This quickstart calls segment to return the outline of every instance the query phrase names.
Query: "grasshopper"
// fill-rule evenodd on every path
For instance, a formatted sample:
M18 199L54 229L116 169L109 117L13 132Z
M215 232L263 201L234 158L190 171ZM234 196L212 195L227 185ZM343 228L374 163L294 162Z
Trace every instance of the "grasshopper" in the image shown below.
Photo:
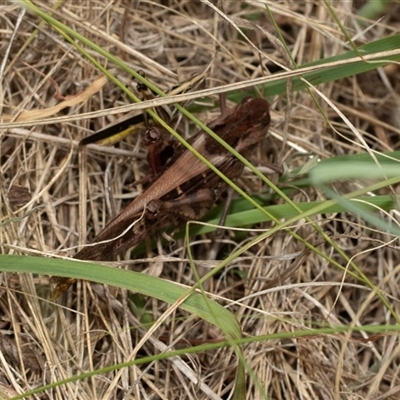
M226 184L200 160L182 145L178 144L163 168L154 178L150 186L109 222L107 226L96 236L91 244L81 249L74 258L84 260L106 261L118 254L136 246L154 232L164 230L172 218L178 223L202 218L213 205ZM227 114L212 121L208 127L244 157L248 159L265 136L270 123L269 103L265 99L247 97ZM200 153L229 179L234 179L240 176L244 167L242 163L226 149L206 133L201 130L188 140L189 144ZM75 279L61 279L55 290L56 294L64 292ZM146 136L157 141L162 135L161 128L154 126L147 131Z

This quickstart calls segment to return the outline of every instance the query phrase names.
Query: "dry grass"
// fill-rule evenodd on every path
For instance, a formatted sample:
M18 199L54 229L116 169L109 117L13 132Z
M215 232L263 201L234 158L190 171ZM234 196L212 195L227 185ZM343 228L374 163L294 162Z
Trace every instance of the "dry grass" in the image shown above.
M75 96L91 87L99 72L48 25L43 25L36 37L31 36L41 20L29 13L18 23L19 8L11 3L1 6L1 53L5 60L1 84L2 114L18 116L22 111L39 110L39 118L52 118L52 124L36 124L26 113L27 124L3 130L0 145L3 198L12 184L28 188L33 197L27 208L17 211L1 203L2 218L23 217L1 227L2 252L51 256L74 256L76 246L88 241L142 189L128 186L148 171L144 151L136 135L112 148L90 147L86 158L78 154L77 141L116 119L109 112L91 119L84 114L122 105L127 101L110 82L79 104L76 97L54 116L44 112L68 99L53 96ZM298 331L337 326L389 325L396 321L374 292L314 252L303 253L304 245L283 230L258 243L243 255L249 258L236 261L207 283L207 290L238 317L245 337L277 333L277 337L243 346L246 361L253 374L247 377L246 399L399 399L400 383L397 360L400 348L397 335L344 332L295 337ZM133 297L123 290L80 282L71 289L60 304L49 301L51 290L47 276L2 274L1 295L2 332L0 338L1 392L6 398L62 379L148 355L156 355L168 348L182 348L223 339L222 333L213 326L178 309L138 348L145 331L144 321L156 321L169 306L152 298ZM197 73L206 71L205 87L212 88L262 77L290 66L288 54L266 35L277 35L262 1L221 2L218 8L231 19L225 19L203 1L66 1L53 16L124 61L135 70L145 70L147 78L165 90ZM226 399L233 388L237 361L232 349L228 347L111 371L49 390L40 398L68 399ZM318 108L310 93L305 90L271 98L273 120L269 138L259 149L253 160L264 171L264 162L288 163L290 170L307 162L305 157L293 159L299 148L323 158L366 151L327 103ZM394 63L382 69L317 86L350 120L371 148L381 152L399 148L399 65ZM373 284L383 290L396 315L399 311L399 255L390 235L375 228L353 214L344 212L314 216L314 220L357 265ZM346 52L344 35L323 2L266 1L297 65ZM190 286L196 282L182 240L167 246L148 247L148 259L160 254L156 262L136 263L131 268L141 271L150 266L148 273ZM359 45L395 34L400 28L400 5L392 2L382 20L354 42ZM192 248L202 275L217 263L208 258L214 237L205 235L193 239ZM334 9L350 36L355 36L357 2L336 1ZM237 249L257 233L227 234L221 240L218 257ZM310 224L298 224L293 230L309 243L320 244L322 239ZM317 189L307 188L289 194L294 203L324 199ZM267 189L247 170L238 184L251 194ZM345 268L347 262L326 242L317 248ZM243 25L244 20L252 22L263 29L244 28L248 41L239 36L232 21ZM345 194L360 186L356 181L339 184L335 188ZM183 118L178 130L187 136L194 128ZM218 109L197 115L205 122L217 117ZM130 77L110 66L123 83L130 83ZM137 308L143 300L144 319ZM44 10L48 2L36 2ZM169 261L171 255L184 261ZM53 118L67 116L62 122ZM271 225L261 224L257 228L267 228ZM214 94L208 100L219 101ZM324 113L336 131L328 125Z

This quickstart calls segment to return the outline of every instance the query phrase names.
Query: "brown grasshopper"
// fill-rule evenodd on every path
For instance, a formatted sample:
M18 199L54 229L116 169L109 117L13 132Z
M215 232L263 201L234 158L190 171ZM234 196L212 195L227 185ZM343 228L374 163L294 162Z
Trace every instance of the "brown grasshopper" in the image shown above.
M200 160L182 145L178 145L162 171L154 178L153 183L114 218L109 223L95 238L92 243L79 251L74 258L85 260L107 261L115 255L134 247L155 231L164 229L171 218L182 222L192 219L200 219L211 208L224 185L223 181ZM269 103L263 98L245 98L242 102L232 109L230 113L215 120L207 126L244 157L248 159L257 145L262 141L270 123ZM243 164L226 149L202 130L190 138L188 142L212 164L231 180L239 177L243 169ZM61 294L73 283L75 279L60 279L54 295ZM156 126L147 133L148 138L156 140L161 135Z

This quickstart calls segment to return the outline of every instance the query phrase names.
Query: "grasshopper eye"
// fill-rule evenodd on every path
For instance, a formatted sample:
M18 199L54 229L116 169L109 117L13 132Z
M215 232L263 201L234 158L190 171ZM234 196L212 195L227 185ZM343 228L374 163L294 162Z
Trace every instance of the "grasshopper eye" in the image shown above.
M153 127L146 130L142 138L144 144L147 146L157 143L161 140L162 136L161 130L155 127Z

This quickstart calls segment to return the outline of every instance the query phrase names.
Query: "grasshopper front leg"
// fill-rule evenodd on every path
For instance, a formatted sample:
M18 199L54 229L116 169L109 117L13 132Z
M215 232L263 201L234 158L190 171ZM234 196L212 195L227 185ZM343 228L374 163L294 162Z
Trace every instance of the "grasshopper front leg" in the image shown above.
M159 199L151 201L147 206L146 210L148 218L159 218L162 214L177 217L185 221L193 219L198 219L204 216L209 209L211 208L215 201L215 193L209 189L203 188L192 194L188 195L184 195L179 199L168 201L159 200Z

